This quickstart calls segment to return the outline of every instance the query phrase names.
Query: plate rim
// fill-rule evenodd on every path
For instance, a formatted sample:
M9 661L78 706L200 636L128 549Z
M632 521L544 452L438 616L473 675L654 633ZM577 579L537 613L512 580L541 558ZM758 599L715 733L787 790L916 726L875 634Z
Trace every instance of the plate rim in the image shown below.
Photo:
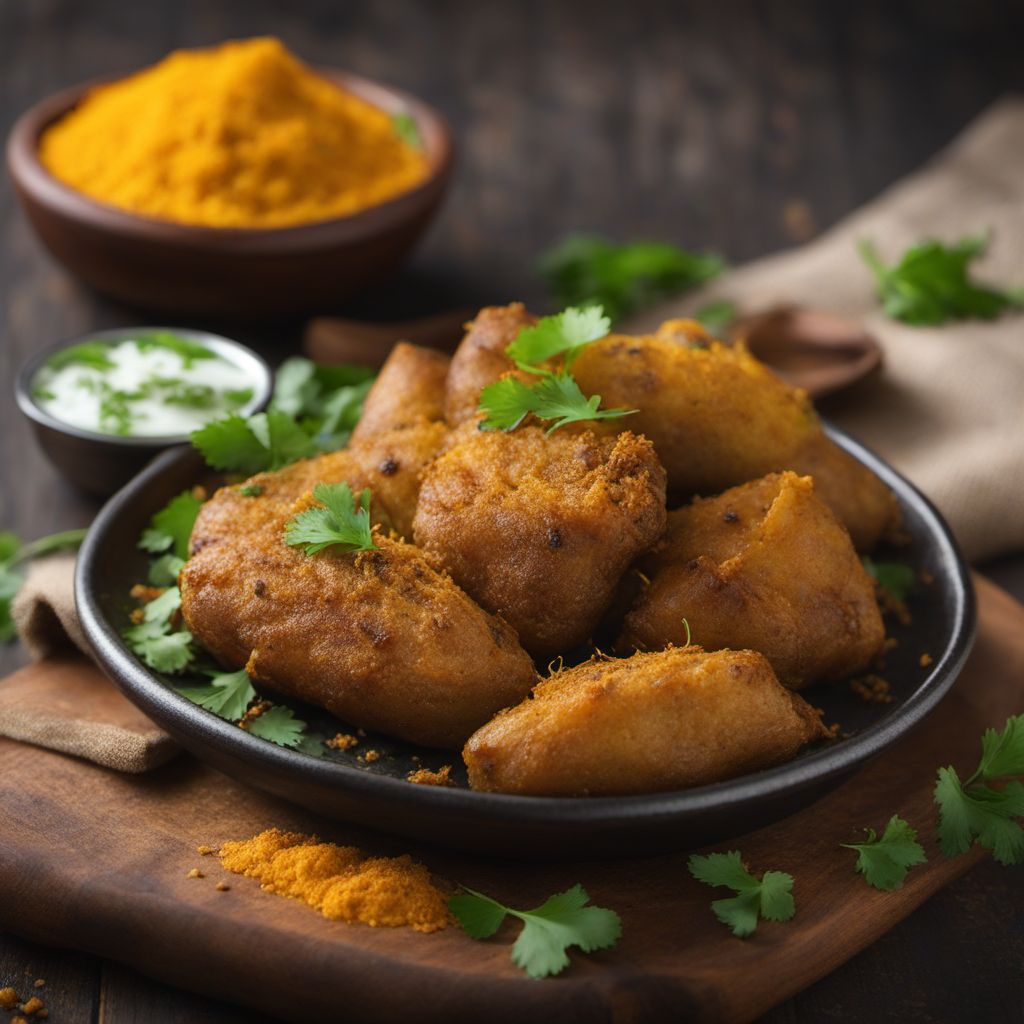
M953 626L944 650L913 692L896 708L855 735L781 765L700 787L631 795L559 797L527 796L421 785L279 746L254 736L183 698L134 656L103 613L94 582L110 530L124 509L178 461L200 458L188 446L177 446L159 456L107 501L94 520L80 550L75 569L75 601L83 632L99 666L129 699L176 736L196 758L208 760L204 746L211 745L234 759L269 771L293 784L305 782L329 788L352 799L387 802L393 809L469 813L482 822L496 819L507 825L617 828L634 824L652 825L777 797L849 773L896 742L931 712L954 684L973 646L977 624L976 597L969 569L958 544L938 509L920 490L873 451L823 419L826 434L895 491L900 502L911 505L928 526L937 565L948 571L954 599Z

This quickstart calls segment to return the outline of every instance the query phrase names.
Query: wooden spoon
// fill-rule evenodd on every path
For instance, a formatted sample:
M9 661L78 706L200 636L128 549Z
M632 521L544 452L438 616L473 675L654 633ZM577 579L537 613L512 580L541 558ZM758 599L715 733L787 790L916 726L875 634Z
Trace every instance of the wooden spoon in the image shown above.
M752 353L789 383L804 389L815 399L848 387L865 377L880 365L882 354L877 341L858 324L831 312L795 306L782 306L743 318L731 332L733 341L744 340Z
M452 351L463 337L465 323L473 318L474 310L462 309L411 320L392 322L373 322L327 317L314 318L307 327L303 344L304 353L314 361L324 363L355 363L377 367L383 363L395 343L405 341L418 345Z

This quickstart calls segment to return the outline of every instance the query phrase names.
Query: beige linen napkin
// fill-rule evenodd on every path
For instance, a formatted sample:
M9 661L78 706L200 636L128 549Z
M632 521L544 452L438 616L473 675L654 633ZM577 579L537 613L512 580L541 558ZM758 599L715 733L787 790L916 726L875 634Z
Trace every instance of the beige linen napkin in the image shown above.
M994 322L966 321L935 328L913 327L885 318L875 297L872 275L855 250L859 239L873 239L886 262L894 262L908 246L929 237L950 241L991 230L991 250L976 267L977 278L1008 286L1024 286L1024 99L1015 97L1002 100L977 118L948 148L922 170L902 180L810 244L739 267L682 300L668 301L622 325L626 332L643 332L672 317L690 313L712 299L731 298L745 314L786 302L830 310L858 320L880 341L884 354L882 373L825 407L829 417L884 456L935 501L952 526L968 557L975 561L1024 547L1024 314L1009 314Z
M12 614L23 642L36 662L14 673L0 684L0 735L78 756L116 770L135 773L150 770L172 758L179 748L172 738L119 693L97 668L74 651L92 657L76 614L74 596L74 555L59 555L31 564L25 583L14 602Z

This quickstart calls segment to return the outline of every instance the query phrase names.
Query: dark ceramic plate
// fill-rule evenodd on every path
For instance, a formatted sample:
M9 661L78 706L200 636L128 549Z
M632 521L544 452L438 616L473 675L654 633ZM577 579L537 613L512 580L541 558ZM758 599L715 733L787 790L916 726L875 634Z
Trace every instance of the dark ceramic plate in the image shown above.
M868 704L842 683L806 690L808 701L826 710L826 723L840 722L843 736L834 743L810 748L788 764L718 784L684 791L614 798L536 798L472 792L466 788L440 788L409 784L404 777L416 766L437 767L459 757L450 753L422 750L383 736L367 736L355 750L316 757L283 748L251 735L176 694L167 681L138 662L118 635L128 621L130 586L144 577L148 561L134 544L152 515L174 495L202 480L207 473L191 449L174 449L158 459L105 505L85 540L77 564L76 597L82 625L99 661L123 692L197 757L231 775L324 815L429 842L472 851L532 857L635 855L673 847L685 849L737 835L797 811L849 777L863 763L897 741L938 703L961 670L974 638L975 602L968 570L943 520L928 500L880 459L834 429L834 439L879 475L898 495L912 542L897 557L930 574L931 583L919 587L910 600L912 623L887 623L899 646L888 654L885 672L894 698L890 704ZM287 702L321 734L332 735L345 727L322 710ZM358 762L355 755L372 747L382 754L372 765ZM928 669L918 665L923 652L933 659Z

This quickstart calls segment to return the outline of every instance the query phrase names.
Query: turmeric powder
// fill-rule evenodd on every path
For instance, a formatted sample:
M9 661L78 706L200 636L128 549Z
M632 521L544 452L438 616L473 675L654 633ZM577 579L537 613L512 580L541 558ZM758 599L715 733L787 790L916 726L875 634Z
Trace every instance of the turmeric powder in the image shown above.
M420 184L429 171L424 153L398 136L391 116L310 70L273 37L228 42L210 49L176 51L151 68L91 91L78 106L44 132L38 149L42 163L58 180L95 199L135 213L188 224L238 228L278 227L344 216L385 201Z
M257 879L264 890L300 900L329 918L378 927L407 926L422 932L435 932L450 923L447 892L437 884L425 867L406 856L391 858L366 857L359 849L320 842L315 837L271 828L248 840L226 842L220 849L221 864L229 871Z

